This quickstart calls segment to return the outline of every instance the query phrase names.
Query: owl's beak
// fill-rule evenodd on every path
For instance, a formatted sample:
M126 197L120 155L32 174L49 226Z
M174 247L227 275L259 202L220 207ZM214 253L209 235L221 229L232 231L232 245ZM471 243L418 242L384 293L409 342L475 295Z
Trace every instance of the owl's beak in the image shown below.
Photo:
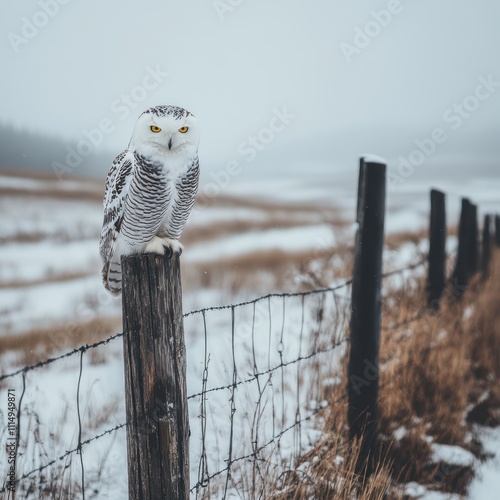
M170 138L168 144L168 149L171 150L172 146L172 138Z

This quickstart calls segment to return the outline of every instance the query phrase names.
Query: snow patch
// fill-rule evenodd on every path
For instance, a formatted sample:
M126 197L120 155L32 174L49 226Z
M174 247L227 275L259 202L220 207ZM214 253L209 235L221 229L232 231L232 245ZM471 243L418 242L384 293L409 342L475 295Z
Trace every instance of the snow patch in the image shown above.
M432 446L432 460L435 462L444 462L448 464L463 466L472 466L475 462L475 458L472 453L458 446L454 446L435 443Z

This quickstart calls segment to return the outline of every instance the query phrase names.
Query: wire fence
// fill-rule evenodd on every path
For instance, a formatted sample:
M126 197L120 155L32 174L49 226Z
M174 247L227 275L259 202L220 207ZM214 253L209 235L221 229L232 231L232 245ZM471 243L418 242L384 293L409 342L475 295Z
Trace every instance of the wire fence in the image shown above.
M321 401L322 383L340 363L348 343L351 279L334 286L299 292L270 294L243 302L194 310L183 314L188 338L198 339L201 349L193 349L200 369L196 374L200 389L189 395L191 428L192 482L191 493L197 498L208 498L213 495L226 495L230 489L236 490L249 480L249 473L242 470L244 462L251 462L251 479L253 491L262 487L275 465L287 461L291 466L314 441L315 426L311 423L327 407L344 401L347 397L344 393L332 404ZM45 461L16 478L18 485L28 479L34 480L24 490L27 496L33 491L36 478L41 482L48 481L44 472L60 463L63 471L70 467L68 460L75 456L80 469L79 492L82 498L96 496L87 491L83 453L85 447L126 427L125 421L83 440L81 388L84 355L123 337L123 332L94 343L82 345L57 357L51 357L0 376L0 387L15 377L22 377L22 390L17 407L17 451L22 440L21 420L30 416L24 415L23 402L27 388L26 377L28 373L44 368L58 361L79 356L78 381L75 395L77 428L76 446L52 457L45 456ZM403 284L417 268L424 267L425 259L413 264L384 274L384 280L403 275ZM427 311L423 309L412 316L385 327L389 329L401 328L422 317Z

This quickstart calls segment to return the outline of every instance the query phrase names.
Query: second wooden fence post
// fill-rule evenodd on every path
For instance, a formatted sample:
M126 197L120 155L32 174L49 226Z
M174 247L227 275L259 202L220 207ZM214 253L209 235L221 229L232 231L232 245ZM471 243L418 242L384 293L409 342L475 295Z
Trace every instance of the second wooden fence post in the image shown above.
M500 215L496 215L495 218L495 240L496 246L500 247Z
M491 220L490 215L486 214L484 217L484 220L482 236L482 246L481 263L482 279L488 279L489 275L491 255L492 250L491 246L491 231L490 233Z
M385 201L386 183L386 165L378 162L362 161L360 169L360 178L358 212L357 216L359 224L358 232L356 236L356 250L352 289L351 340L348 373L348 394L349 398L348 417L351 438L361 438L361 452L358 463L358 471L365 474L371 474L371 463L376 447L378 428L378 398L379 376L378 362L380 337L382 261L384 238Z
M439 307L439 301L445 288L446 280L446 242L447 234L445 204L445 193L434 189L431 192L431 208L429 238L430 244L428 258L429 265L428 272L428 306L436 311Z
M454 270L452 279L452 283L454 294L457 297L461 296L467 287L470 276L470 253L471 247L470 243L471 235L471 202L466 198L462 198L461 211L458 232L458 246L455 269Z
M124 350L129 488L129 498L133 500L185 500L189 498L189 426L186 387L186 366L179 256L170 257L152 254L130 256L122 258Z
M479 268L479 239L478 216L478 208L476 204L471 204L469 208L470 212L470 217L469 252L470 264L469 269L470 277L474 275L478 272Z

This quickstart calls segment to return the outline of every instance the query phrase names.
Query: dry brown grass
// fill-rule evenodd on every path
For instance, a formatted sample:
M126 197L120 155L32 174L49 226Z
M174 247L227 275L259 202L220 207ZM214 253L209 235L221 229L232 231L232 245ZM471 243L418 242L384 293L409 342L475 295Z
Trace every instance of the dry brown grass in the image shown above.
M359 500L379 500L386 499L391 491L395 491L391 474L391 462L387 457L383 457L379 462L372 477L365 482L356 472L356 465L358 461L361 447L359 441L349 441L346 436L345 415L347 411L347 406L344 402L332 405L323 414L325 421L324 436L311 451L302 457L296 470L288 471L281 477L280 492L268 497L278 500L308 500L312 498L320 499ZM342 389L338 388L330 391L330 396L338 396Z
M408 243L412 243L416 245L428 237L428 229L422 229L418 231L412 231L410 230L387 234L385 237L385 244L388 249L397 249L403 244ZM448 232L448 236L458 236L458 230L457 226L449 226L447 230Z
M234 207L243 208L241 207L262 210L268 212L284 211L290 213L306 212L317 215L320 210L317 204L311 203L275 202L264 199L248 198L238 196L221 194L216 197L211 198L200 195L197 198L197 203L201 207L208 207L217 206L230 208ZM325 206L324 213L329 215L336 214L339 220L346 220L342 217L340 209L329 206Z
M32 280L19 280L0 282L0 289L11 288L20 288L52 283L70 281L87 277L92 275L94 273L84 272L63 272L65 273L49 274L43 278Z
M301 215L287 214L279 213L281 214L270 214L264 219L235 219L218 221L201 226L188 226L183 234L182 239L183 244L188 246L206 241L213 240L226 236L278 229L282 230L291 228L315 225L322 223L336 225L337 221L333 219L314 219L302 217Z
M315 250L310 250L295 252L286 252L276 249L261 251L256 251L223 260L200 262L183 266L183 283L186 289L194 289L198 287L221 287L233 294L242 289L263 289L267 284L278 289L290 282L290 278L298 270L304 268L316 258Z
M462 298L458 300L452 289L447 290L437 314L427 313L407 326L391 330L387 327L382 335L381 356L381 433L387 437L386 447L393 462L392 475L401 482L416 481L430 488L465 495L473 473L472 468L432 461L430 442L460 446L479 456L481 451L478 441L467 439L471 432L470 424L474 419L467 416L481 404L480 398L485 392L496 395L488 400L489 407L482 410L481 417L484 421L495 412L499 402L497 386L500 372L500 312L494 303L500 292L500 254L496 253L492 280L483 283L478 275ZM407 289L385 311L385 324L397 322L414 315L416 305L426 303L423 283L416 287ZM408 432L400 441L394 440L394 431L401 427Z
M397 249L403 244L412 243L416 245L420 242L427 237L427 230L421 230L419 231L406 231L394 233L387 234L385 237L385 244L388 248L392 250Z
M14 352L18 353L17 365L23 365L32 364L45 359L54 353L74 348L89 343L93 343L105 339L114 331L118 331L121 326L118 318L100 318L85 322L70 322L49 328L40 328L19 334L14 334L0 337L0 355L7 352Z
M412 322L419 304L425 304L424 282L418 280L388 294L384 301L383 327L380 361L380 429L381 437L378 466L367 483L363 484L354 472L360 446L349 442L346 426L346 405L333 405L325 416L324 437L309 454L301 458L305 465L299 470L289 474L286 492L275 497L280 499L333 498L345 499L406 498L403 484L414 480L430 489L465 495L474 472L472 467L455 465L433 460L431 442L460 446L481 457L481 448L477 440L467 438L472 433L471 423L494 426L500 424L500 315L498 300L500 294L500 252L496 252L490 279L484 282L477 276L459 301L449 289L437 314L427 312ZM335 401L344 390L345 384L326 391L324 395L328 401ZM404 428L403 437L394 438L394 430ZM345 365L342 373L333 374L347 380Z

